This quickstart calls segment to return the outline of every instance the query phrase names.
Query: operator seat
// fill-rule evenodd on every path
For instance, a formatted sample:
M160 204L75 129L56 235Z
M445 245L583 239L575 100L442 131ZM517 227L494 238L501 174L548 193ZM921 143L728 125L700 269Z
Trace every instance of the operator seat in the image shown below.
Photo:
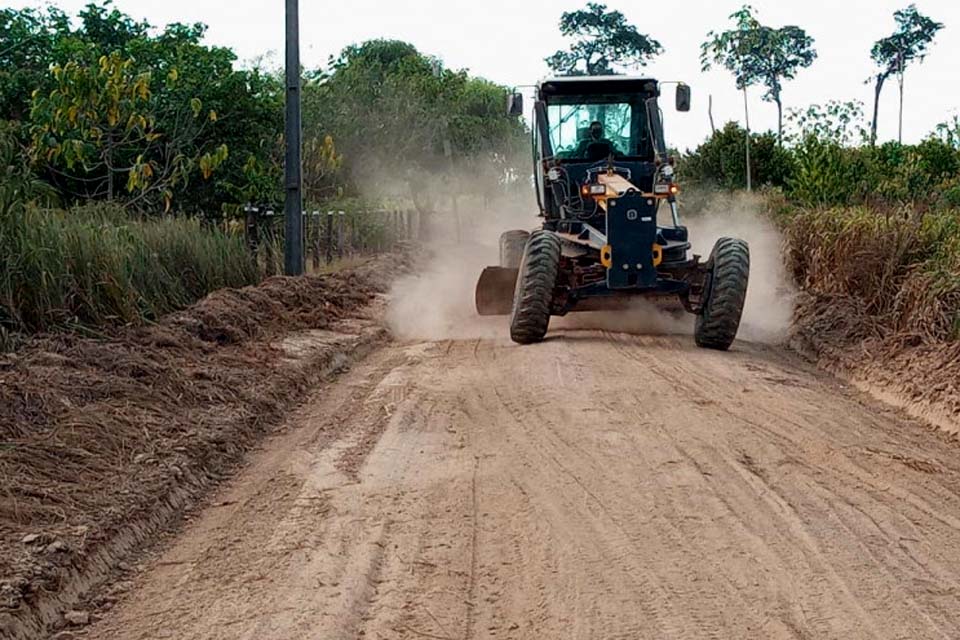
M585 158L588 162L598 162L607 159L614 151L612 143L606 140L605 140L591 142L586 149Z

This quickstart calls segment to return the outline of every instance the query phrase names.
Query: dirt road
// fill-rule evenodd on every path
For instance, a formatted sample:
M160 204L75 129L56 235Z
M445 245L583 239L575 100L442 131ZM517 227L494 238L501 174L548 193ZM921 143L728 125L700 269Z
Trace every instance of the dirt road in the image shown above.
M688 337L643 337L572 330L524 349L500 340L396 344L374 354L309 403L163 555L151 563L126 596L86 636L107 639L433 639L504 638L609 640L647 638L960 638L960 449L946 439L774 350L743 345L727 354L696 350Z

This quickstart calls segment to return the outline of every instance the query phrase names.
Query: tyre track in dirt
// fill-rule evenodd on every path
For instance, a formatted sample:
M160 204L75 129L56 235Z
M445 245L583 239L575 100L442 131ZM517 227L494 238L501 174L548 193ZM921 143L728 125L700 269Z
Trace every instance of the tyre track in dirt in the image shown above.
M960 638L960 465L956 443L776 350L741 344L728 354L698 350L685 338L566 330L535 346L518 347L504 340L395 343L369 357L291 418L285 433L271 440L242 473L162 556L152 561L122 602L84 632L85 637L124 640L154 638L365 639L576 638Z

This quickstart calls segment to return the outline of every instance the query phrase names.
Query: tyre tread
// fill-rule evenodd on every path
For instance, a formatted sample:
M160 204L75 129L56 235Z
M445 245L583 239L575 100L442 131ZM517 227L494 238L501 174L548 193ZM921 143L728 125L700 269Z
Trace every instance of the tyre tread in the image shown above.
M529 344L541 341L545 337L550 319L554 288L558 277L561 249L560 239L553 233L548 231L535 231L530 235L525 247L516 289L510 324L511 339L519 344Z
M707 296L702 310L696 321L695 340L698 346L711 349L726 350L733 344L739 329L749 281L750 257L748 244L742 240L731 238L720 238L715 245L711 259L712 267Z

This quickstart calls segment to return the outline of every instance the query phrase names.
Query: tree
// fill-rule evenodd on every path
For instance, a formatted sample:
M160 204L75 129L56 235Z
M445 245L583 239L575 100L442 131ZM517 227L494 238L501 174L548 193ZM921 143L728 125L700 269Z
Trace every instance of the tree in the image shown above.
M817 57L812 38L801 28L796 26L785 26L778 29L763 25L756 18L752 7L746 5L729 17L737 22L734 29L718 33L711 31L701 48L701 60L705 71L710 69L713 64L718 64L733 72L736 78L738 89L744 90L748 85L761 84L767 89L762 99L776 104L778 112L778 142L783 143L783 109L782 94L783 82L794 78L799 70L810 66Z
M954 114L951 119L937 125L935 129L934 135L943 141L956 149L960 149L960 116Z
M936 34L944 25L921 14L913 3L905 9L896 11L894 17L898 27L893 34L876 42L871 51L871 58L881 68L873 78L875 95L870 140L873 146L876 142L880 96L886 80L895 73L899 79L900 97L900 115L899 138L902 143L903 89L903 80L905 68L914 61L922 62Z
M322 138L311 136L304 141L303 156L303 185L306 198L311 202L315 202L338 195L338 180L343 161L343 156L337 152L332 136L327 135Z
M352 178L355 188L365 195L389 189L394 196L401 186L427 211L431 206L423 201L448 191L489 190L489 183L479 177L489 175L488 168L502 161L503 152L524 143L525 131L519 119L509 117L504 108L506 88L469 75L464 71L445 70L440 61L417 51L411 44L390 40L374 40L346 48L323 72L308 74L314 79L304 87L304 137L320 141L332 134L338 154L343 153L344 173ZM462 169L472 179L456 185L447 176Z
M12 216L22 214L29 203L48 206L57 202L55 191L46 183L38 179L32 173L20 146L15 132L10 124L0 121L0 225ZM1 265L5 256L0 258Z
M44 9L0 10L0 119L20 121L22 133L28 131L33 90L44 96L57 89L57 79L48 71L55 66L65 68L71 61L84 68L95 68L100 58L116 53L133 62L129 73L150 73L150 101L156 129L185 143L179 150L186 157L200 157L225 144L231 152L210 180L177 181L174 189L177 208L214 213L235 197L235 186L246 180L246 162L251 154L263 154L281 133L283 122L283 87L275 75L256 69L235 69L236 55L228 48L202 45L206 27L201 24L170 24L159 31L116 10L109 1L91 4L79 12L76 21L55 8ZM61 165L46 165L39 175L58 186L68 202L93 196L95 185L105 186L104 182L89 182L92 177L75 170L64 172ZM217 112L217 122L193 116L189 104L194 97L201 101L205 112ZM171 69L177 69L178 81L170 84L167 79ZM153 189L144 199L162 200Z
M61 11L49 6L44 14L34 9L17 10L8 8L0 10L0 120L22 120L28 115L32 91L40 86L53 60L52 56L58 40L70 31L69 18Z
M186 125L166 131L157 128L157 104L151 89L151 73L137 71L133 60L115 53L102 57L94 66L71 62L51 69L56 88L48 94L35 91L31 111L32 155L34 160L89 185L88 197L105 197L109 202L115 199L117 178L122 178L135 203L155 194L162 197L168 208L173 197L173 188L186 180L195 169L207 180L228 155L224 145L207 153L190 153L197 129ZM214 110L202 115L202 102L195 97L181 105L181 121L204 119L215 122L218 116ZM178 71L174 68L167 73L165 84L175 85L179 78Z
M831 100L824 104L812 104L805 109L790 109L786 118L792 132L787 138L789 142L800 143L811 136L819 140L830 141L842 146L850 146L864 143L870 138L864 119L863 103L859 101L841 101Z
M619 11L608 11L605 4L589 2L586 9L563 13L560 22L560 30L563 35L575 39L569 50L560 50L545 60L552 70L563 75L604 75L614 73L615 67L641 66L663 51L661 44L650 36L641 33L632 25L628 23L623 13Z

